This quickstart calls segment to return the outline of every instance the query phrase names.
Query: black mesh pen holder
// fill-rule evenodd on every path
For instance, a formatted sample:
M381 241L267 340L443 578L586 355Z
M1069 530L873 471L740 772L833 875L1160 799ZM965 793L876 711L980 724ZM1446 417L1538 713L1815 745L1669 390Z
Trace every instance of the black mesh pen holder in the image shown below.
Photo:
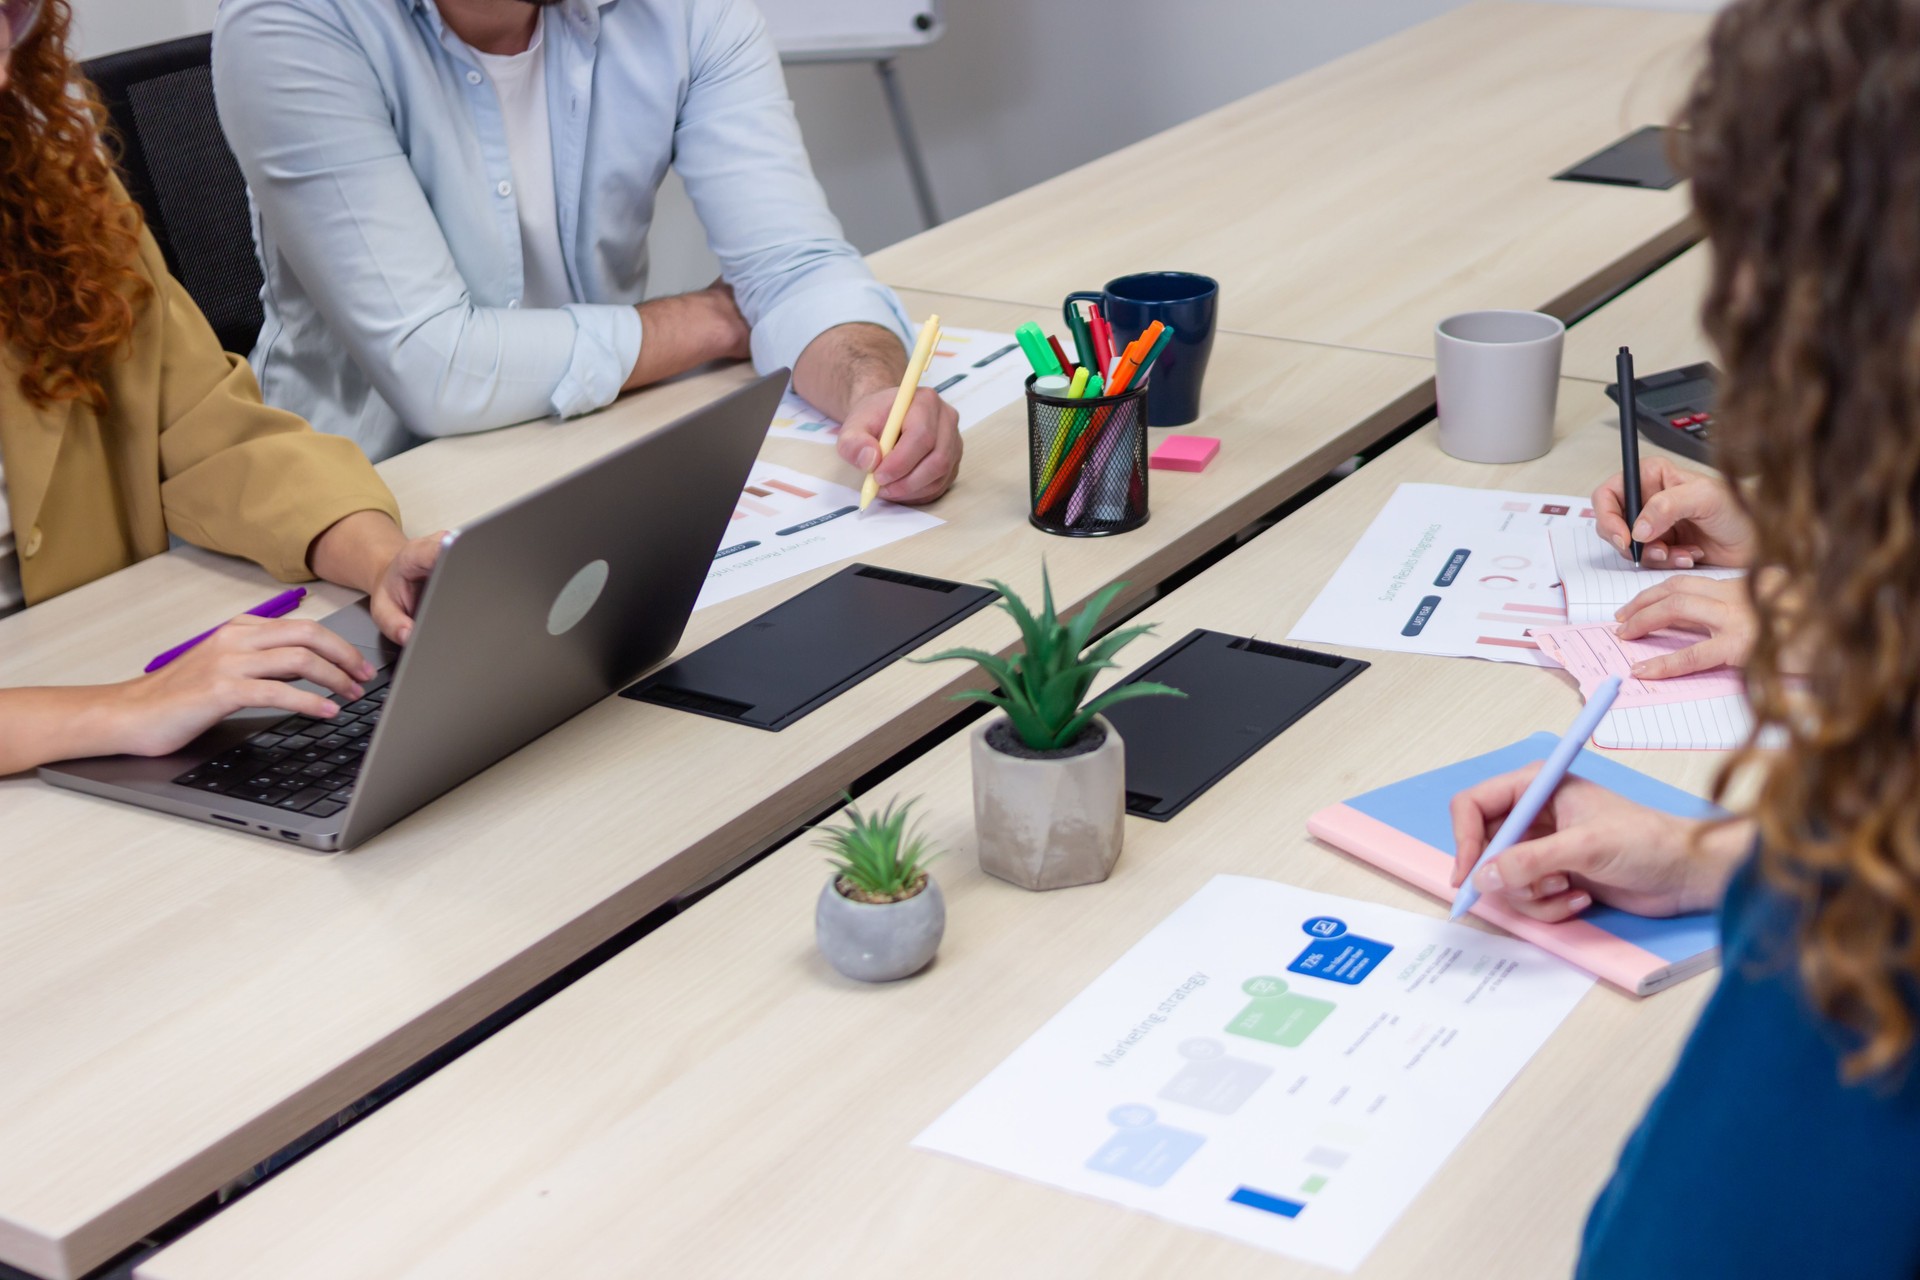
M1122 533L1143 525L1148 519L1148 442L1145 382L1118 395L1074 400L1035 392L1031 375L1027 382L1026 400L1029 429L1029 468L1030 524L1046 532L1063 536L1090 537Z

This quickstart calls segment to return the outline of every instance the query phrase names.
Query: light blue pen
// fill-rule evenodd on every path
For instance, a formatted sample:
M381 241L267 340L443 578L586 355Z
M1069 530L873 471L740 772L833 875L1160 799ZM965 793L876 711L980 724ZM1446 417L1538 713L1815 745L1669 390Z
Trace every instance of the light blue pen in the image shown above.
M1598 687L1567 732L1560 740L1478 860L1465 882L1459 887L1449 913L1449 920L1459 920L1481 897L1472 879L1481 867L1516 843L1532 825L1547 801L1566 776L1578 755L1604 715L1611 707L1621 688L1621 677L1611 676Z

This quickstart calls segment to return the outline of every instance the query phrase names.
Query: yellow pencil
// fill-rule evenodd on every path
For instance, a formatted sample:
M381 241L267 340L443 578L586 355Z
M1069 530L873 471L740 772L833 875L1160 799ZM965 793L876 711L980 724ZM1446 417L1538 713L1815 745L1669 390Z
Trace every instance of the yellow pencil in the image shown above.
M879 440L879 455L882 462L897 443L907 413L921 378L930 360L939 335L939 317L931 314L920 331L901 384ZM878 483L873 472L869 472L863 484L859 506L863 511L878 495Z

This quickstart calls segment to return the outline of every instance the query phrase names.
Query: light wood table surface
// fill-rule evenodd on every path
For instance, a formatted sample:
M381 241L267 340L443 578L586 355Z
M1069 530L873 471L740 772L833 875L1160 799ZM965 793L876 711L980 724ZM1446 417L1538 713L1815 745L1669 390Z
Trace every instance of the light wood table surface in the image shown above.
M1327 1274L1251 1247L908 1147L911 1139L1212 875L1237 872L1437 915L1442 905L1308 838L1306 817L1327 803L1569 722L1580 700L1563 674L1515 665L1370 652L1374 665L1167 825L1127 819L1127 847L1110 882L1038 895L983 876L974 859L965 737L952 739L879 787L873 798L923 795L930 833L952 853L934 866L950 903L946 943L930 970L900 983L868 987L837 978L812 944L813 903L826 874L819 851L796 841L136 1270L141 1280L412 1280L663 1275L829 1277L1122 1276L1307 1277ZM1536 1277L1567 1274L1587 1207L1713 984L1704 976L1642 1001L1597 984L1360 1269L1362 1277ZM1566 382L1555 451L1513 467L1475 467L1441 455L1430 427L1146 610L1162 631L1123 655L1134 666L1197 626L1279 639L1317 592L1396 484L1407 479L1579 494L1610 466L1618 446L1600 389ZM1684 787L1705 788L1713 755L1640 752L1631 764Z
M98 1264L646 913L704 883L828 807L841 789L958 712L945 696L971 678L958 667L896 664L778 735L623 699L607 699L353 853L329 858L49 787L27 776L0 781L0 1161L0 1259L40 1274L66 1276ZM1025 523L1025 411L1016 405L970 431L962 482L933 509L947 523L869 556L886 567L971 581L991 575L1035 585L1044 556L1060 597L1075 602L1119 578L1138 596L1416 412L1431 394L1425 361L1228 335L1216 351L1201 430L1226 442L1205 474L1153 473L1151 522L1125 537L1064 540ZM273 590L252 567L191 550L163 556L0 622L0 684L125 679L156 651ZM613 448L746 379L737 368L643 394L591 418L431 443L382 465L415 530L455 525ZM696 614L683 653L825 577L823 569ZM908 295L914 316L937 310L950 324L1005 331L1036 314L1027 307ZM773 440L764 455L813 475L858 483L828 446ZM1005 650L1017 634L1000 610L984 610L938 640ZM301 611L315 617L349 599L328 587ZM514 673L505 672L482 696L510 694Z
M1629 288L1568 330L1563 357L1563 376L1609 384L1615 380L1614 363L1620 345L1633 348L1637 377L1714 359L1712 347L1700 326L1700 310L1708 283L1709 253L1704 244L1694 247Z
M1687 187L1658 191L1553 181L1553 176L1643 125L1667 123L1689 84L1706 15L1482 0L882 250L870 260L890 284L1059 306L1065 294L1138 270L1180 269L1212 275L1222 283L1221 326L1231 330L1428 356L1435 322L1452 313L1485 308L1543 309L1567 317L1692 240Z

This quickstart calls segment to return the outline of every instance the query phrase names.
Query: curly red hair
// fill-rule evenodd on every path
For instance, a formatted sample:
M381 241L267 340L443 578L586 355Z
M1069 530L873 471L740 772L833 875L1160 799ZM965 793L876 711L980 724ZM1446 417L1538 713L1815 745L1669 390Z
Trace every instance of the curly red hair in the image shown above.
M19 368L22 394L33 405L85 399L98 411L107 407L104 378L108 365L129 338L150 286L136 268L142 224L141 212L117 185L104 143L106 112L75 69L66 44L71 22L70 0L48 0L37 29L12 53L9 86L0 93L0 339Z

